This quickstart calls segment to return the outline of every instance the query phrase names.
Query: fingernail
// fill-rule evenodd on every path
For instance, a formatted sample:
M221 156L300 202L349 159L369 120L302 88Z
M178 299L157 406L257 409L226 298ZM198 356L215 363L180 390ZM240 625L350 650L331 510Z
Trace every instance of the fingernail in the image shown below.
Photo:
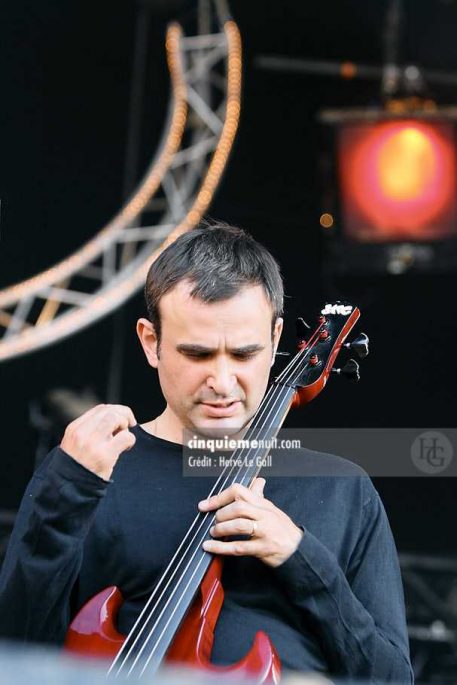
M213 535L215 527L213 526L212 526L209 531L210 534Z
M210 551L211 547L211 542L209 541L204 541L203 544L203 549L206 551Z
M208 503L208 500L203 500L198 503L198 508L201 509L205 509Z

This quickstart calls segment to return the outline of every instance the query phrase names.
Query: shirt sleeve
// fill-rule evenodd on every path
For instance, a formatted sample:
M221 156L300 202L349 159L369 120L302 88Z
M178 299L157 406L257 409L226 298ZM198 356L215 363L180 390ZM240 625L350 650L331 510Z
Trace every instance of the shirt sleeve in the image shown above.
M93 520L98 503L105 493L109 483L87 469L57 447L48 456L45 462L29 483L21 503L0 575L0 637L17 640L59 644L63 644L69 623L71 594L81 567L83 552L83 543Z
M413 683L414 677L410 663L403 590L395 544L384 508L378 494L373 488L374 493L364 507L363 525L357 545L353 551L347 571L344 573L335 556L318 538L306 529L298 548L282 565L273 569L294 605L300 609L306 622L314 629L334 674L367 679L371 682Z

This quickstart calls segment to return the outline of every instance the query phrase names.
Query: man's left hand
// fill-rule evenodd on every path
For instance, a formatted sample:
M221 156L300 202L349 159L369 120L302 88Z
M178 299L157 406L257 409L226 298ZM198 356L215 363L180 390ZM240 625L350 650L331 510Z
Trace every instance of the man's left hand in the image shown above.
M304 532L294 524L290 517L262 495L266 480L262 478L256 478L250 489L238 483L234 484L220 493L200 502L198 506L200 511L205 512L217 510L215 515L216 523L210 530L212 538L223 538L227 536L246 535L251 537L247 540L224 541L215 539L205 541L202 548L214 554L241 556L255 556L271 567L278 566L288 559L297 548Z

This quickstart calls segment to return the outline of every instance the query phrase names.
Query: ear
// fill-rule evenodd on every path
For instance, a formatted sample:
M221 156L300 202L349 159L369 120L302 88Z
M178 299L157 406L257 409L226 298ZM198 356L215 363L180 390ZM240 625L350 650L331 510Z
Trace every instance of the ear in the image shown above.
M144 318L140 318L137 322L136 328L137 334L144 352L149 364L154 368L158 368L157 342L157 338L153 324L148 320Z
M273 350L271 366L274 365L276 352L279 344L280 339L283 329L283 320L280 316L276 320L273 331Z

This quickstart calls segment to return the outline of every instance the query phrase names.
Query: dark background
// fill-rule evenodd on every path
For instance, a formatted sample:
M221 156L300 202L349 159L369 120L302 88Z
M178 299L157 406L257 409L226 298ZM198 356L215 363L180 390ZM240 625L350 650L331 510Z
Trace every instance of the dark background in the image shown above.
M289 416L288 425L443 428L456 426L454 349L457 324L454 273L393 276L382 274L324 278L325 259L318 222L322 207L321 153L329 133L315 119L321 107L375 104L379 101L379 83L370 81L342 81L332 77L281 74L259 69L254 62L259 54L279 54L320 59L348 59L374 65L382 63L382 40L386 1L323 0L319 2L234 0L229 5L242 33L244 53L244 83L240 128L228 167L209 214L248 229L270 248L281 264L287 291L286 331L282 349L294 349L294 320L299 314L312 321L326 296L348 297L362 308L363 329L372 339L372 353L362 368L362 382L356 387L335 379L313 404ZM131 72L137 7L133 0L89 2L85 0L3 0L0 6L0 78L2 94L0 112L0 288L33 275L67 255L95 233L122 203ZM1 449L0 508L15 509L32 472L39 434L30 424L30 405L54 387L92 388L102 402L106 399L113 338L116 330L112 316L64 342L0 366ZM448 554L457 552L455 484L451 478L376 479L400 551ZM436 69L457 70L455 43L457 3L434 0L408 0L400 45L402 61ZM140 423L161 412L162 402L154 374L145 362L134 332L135 319L145 312L140 294L124 307L125 352L122 367L121 402L132 406ZM168 87L164 58L165 23L182 8L188 13L191 3L154 3L150 50L149 87L143 165L152 156L163 126ZM455 95L451 89L431 90L440 103L453 104Z

